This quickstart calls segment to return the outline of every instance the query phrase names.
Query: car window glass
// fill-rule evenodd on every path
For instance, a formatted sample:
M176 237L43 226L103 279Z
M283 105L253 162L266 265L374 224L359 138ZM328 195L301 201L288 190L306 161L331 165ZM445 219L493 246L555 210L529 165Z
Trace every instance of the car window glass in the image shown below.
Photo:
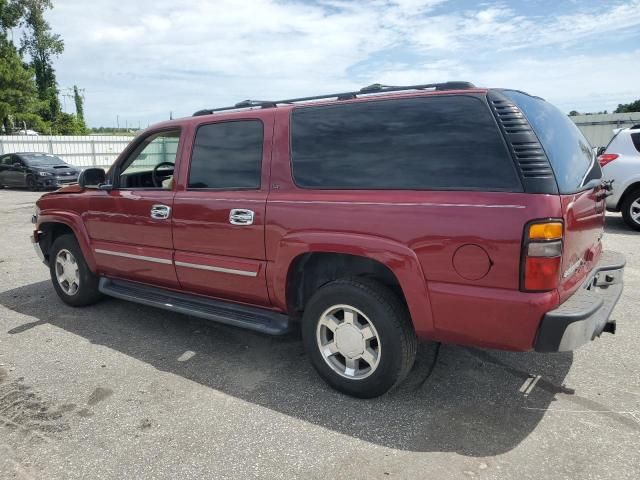
M544 149L553 169L560 193L574 193L579 190L592 179L601 178L602 174L592 148L580 130L570 118L553 105L540 98L531 96L518 91L504 90L503 93L512 100L521 109L540 141Z
M173 188L173 170L177 154L180 135L180 130L157 133L147 137L126 160L121 167L118 184L119 188L160 188L169 189Z
M463 95L450 95L390 100L381 100L350 104L297 108L292 115L292 165L296 185L307 188L334 189L494 190L499 191L521 191L521 186L514 166L487 104L479 98Z
M633 144L638 152L640 152L640 133L634 133L630 135L632 136L631 137Z
M263 126L261 121L255 120L247 120L203 125L198 128L194 143L189 175L188 188L193 189L207 188L214 189L259 189L260 185L263 139Z

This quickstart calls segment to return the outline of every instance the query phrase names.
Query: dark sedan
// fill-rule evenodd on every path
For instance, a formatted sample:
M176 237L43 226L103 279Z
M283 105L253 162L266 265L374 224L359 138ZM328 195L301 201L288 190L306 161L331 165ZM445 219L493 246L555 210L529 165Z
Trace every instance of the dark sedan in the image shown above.
M77 182L79 171L76 167L68 164L55 155L43 153L13 153L0 156L0 187L23 187L33 190L44 188L57 188L64 185Z

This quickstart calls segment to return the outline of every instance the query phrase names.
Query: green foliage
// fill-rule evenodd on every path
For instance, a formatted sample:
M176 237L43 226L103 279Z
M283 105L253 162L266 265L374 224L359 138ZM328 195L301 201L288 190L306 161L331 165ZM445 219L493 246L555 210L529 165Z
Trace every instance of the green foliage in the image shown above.
M76 115L78 119L84 122L84 113L83 104L84 100L82 96L83 95L80 95L78 87L75 84L73 88L74 94L74 100L76 111Z
M59 55L63 52L64 44L60 35L53 33L45 17L45 12L53 7L51 0L0 0L0 130L9 133L16 129L28 128L46 134L85 134L87 130L84 120L83 97L79 97L77 87L73 87L81 103L76 99L76 115L62 112L53 61ZM21 27L23 32L19 51L9 38L8 32L17 27Z
M10 131L12 122L16 116L22 113L33 113L43 105L38 99L33 76L33 71L25 68L18 54L10 43L0 41L0 122L6 131Z
M109 127L105 127L101 126L96 128L95 127L90 129L91 133L101 134L108 135L134 135L137 130L138 129L123 128Z
M619 104L614 113L623 113L640 112L640 99L633 102L626 104Z

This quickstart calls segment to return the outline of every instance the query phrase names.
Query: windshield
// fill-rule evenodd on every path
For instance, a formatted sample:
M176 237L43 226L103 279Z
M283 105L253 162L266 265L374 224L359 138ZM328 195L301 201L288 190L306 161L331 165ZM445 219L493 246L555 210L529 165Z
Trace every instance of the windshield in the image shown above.
M601 178L601 171L592 148L587 140L575 124L560 110L544 100L518 91L505 90L501 91L516 104L524 114L535 132L545 151L555 175L560 193L576 193L591 180Z
M38 166L59 165L65 165L65 162L57 156L48 154L31 154L27 155L19 155L27 164L32 165Z

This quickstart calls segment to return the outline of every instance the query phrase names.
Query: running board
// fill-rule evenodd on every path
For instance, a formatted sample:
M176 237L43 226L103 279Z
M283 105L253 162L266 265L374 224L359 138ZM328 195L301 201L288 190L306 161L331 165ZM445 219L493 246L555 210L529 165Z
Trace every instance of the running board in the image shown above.
M131 282L102 277L99 282L99 289L103 294L117 298L156 307L175 312L206 319L271 335L281 335L289 332L289 316L263 309L215 300L193 295L185 294Z

